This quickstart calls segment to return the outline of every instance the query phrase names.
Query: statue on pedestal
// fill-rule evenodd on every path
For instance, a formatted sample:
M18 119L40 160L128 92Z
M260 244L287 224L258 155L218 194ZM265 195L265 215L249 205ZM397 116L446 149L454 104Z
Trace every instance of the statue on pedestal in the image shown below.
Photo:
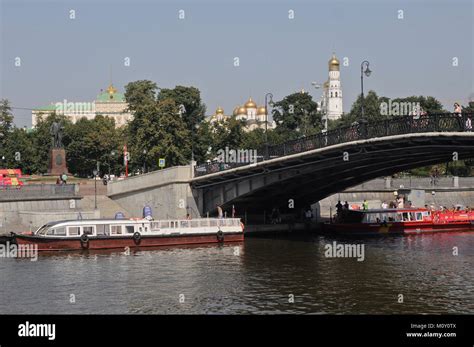
M60 122L54 121L51 125L49 129L52 141L52 145L50 151L50 158L48 172L49 175L59 175L66 174L68 171L66 164L66 153L62 142L64 126Z
M64 126L60 123L55 121L51 124L50 129L50 133L52 136L52 148L63 148L63 144L62 141Z

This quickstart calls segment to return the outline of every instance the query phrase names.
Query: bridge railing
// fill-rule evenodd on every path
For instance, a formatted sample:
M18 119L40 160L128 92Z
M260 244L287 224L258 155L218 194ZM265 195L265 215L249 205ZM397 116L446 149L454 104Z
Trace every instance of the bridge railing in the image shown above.
M288 141L281 144L265 146L257 150L257 153L264 153L265 157L258 157L257 162L325 147L348 142L371 138L399 135L412 133L433 132L457 132L472 131L473 113L467 113L457 114L451 113L444 113L440 114L431 114L415 116L412 115L395 117L387 119L370 122L363 120L354 123L350 126L343 127L329 131L325 133L320 133L310 136ZM249 165L249 163L233 163L213 162L196 166L195 171L195 176L201 176L242 166Z

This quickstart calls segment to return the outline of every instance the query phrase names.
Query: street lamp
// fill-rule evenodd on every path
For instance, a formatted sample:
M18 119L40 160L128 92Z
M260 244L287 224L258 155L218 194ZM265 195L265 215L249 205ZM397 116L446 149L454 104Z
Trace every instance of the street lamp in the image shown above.
M267 135L268 127L268 105L273 106L273 94L271 93L267 93L265 96L265 144L266 148L265 159L268 159L268 154L269 156L268 149L268 133Z
M147 151L145 148L143 151L144 158L143 167L143 173L146 173L146 159Z
M324 128L322 132L325 133L327 132L328 128L328 117L327 112L323 112L322 103L321 101L320 108L324 115ZM316 89L319 89L324 85L316 82L311 82L312 86Z
M369 62L366 60L364 60L361 64L361 119L364 120L364 97L363 80L363 76L365 73L366 77L369 77L372 71L369 68ZM365 66L365 71L364 69Z
M95 204L95 210L97 210L97 181L96 177L97 179L98 170L94 169L93 172L94 177L95 193L95 200L94 198Z
M111 151L110 155L111 157L110 161L108 161L108 170L109 172L108 171L109 181L110 179L111 171L111 167L114 162L115 151Z

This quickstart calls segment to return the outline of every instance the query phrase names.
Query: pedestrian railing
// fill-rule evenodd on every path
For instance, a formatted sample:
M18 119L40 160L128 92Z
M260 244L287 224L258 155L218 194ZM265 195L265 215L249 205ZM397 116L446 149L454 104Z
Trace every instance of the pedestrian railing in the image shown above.
M437 132L468 132L472 131L471 121L473 114L469 113L456 114L452 113L444 113L442 114L431 114L416 116L403 116L371 122L362 120L350 126L343 127L314 135L284 142L285 143L265 146L257 150L257 153L263 153L266 155L257 158L257 162L326 147L342 143L372 138L398 135L414 133ZM233 163L213 162L200 165L195 167L195 177L200 176L233 168L253 164L245 163Z
M22 200L32 198L36 199L41 198L49 199L54 198L63 198L72 197L76 196L75 184L58 185L54 184L29 184L31 185L15 186L0 186L0 201L17 200Z
M447 176L432 178L434 177L407 176L409 177L393 178L391 177L379 178L371 180L350 188L349 190L378 190L395 189L393 190L402 189L432 189L461 188L466 189L464 188L474 189L474 177L465 177Z

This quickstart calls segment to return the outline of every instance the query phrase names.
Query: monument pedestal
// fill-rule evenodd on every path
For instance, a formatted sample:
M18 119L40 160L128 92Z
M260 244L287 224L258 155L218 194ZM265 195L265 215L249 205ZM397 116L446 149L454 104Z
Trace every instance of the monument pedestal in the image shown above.
M48 170L48 175L59 175L64 173L68 173L68 170L66 164L66 156L65 149L63 148L53 148L51 149L50 150L50 154Z

